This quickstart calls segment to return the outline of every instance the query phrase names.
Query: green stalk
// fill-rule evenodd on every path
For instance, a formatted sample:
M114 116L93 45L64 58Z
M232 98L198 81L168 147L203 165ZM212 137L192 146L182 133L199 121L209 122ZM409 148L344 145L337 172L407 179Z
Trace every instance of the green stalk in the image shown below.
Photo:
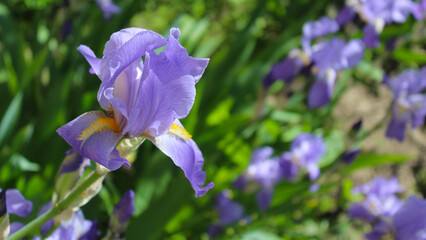
M42 215L38 217L32 221L15 233L8 238L8 240L18 240L32 233L43 224L61 213L68 208L68 206L80 197L80 195L94 183L102 177L104 176L104 174L100 174L94 171L63 200L57 204L51 209Z

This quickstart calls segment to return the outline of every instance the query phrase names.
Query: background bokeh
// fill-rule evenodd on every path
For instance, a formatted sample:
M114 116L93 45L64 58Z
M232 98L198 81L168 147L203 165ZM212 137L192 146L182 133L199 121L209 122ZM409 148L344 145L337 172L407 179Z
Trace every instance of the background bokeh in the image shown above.
M81 44L88 45L99 57L111 34L125 27L138 27L153 30L167 37L171 26L181 28L180 42L193 57L210 57L210 63L197 86L197 97L190 115L181 121L199 146L204 156L207 181L213 181L215 186L206 196L196 199L190 185L179 168L166 156L147 141L139 149L134 163L130 169L124 167L108 175L100 194L82 208L87 219L97 219L104 228L114 205L122 193L133 188L136 194L136 211L127 229L127 239L208 239L207 230L218 218L214 205L214 198L221 190L231 188L233 182L247 167L252 150L260 146L273 146L277 153L288 150L290 142L301 132L312 132L323 135L327 146L327 153L320 163L323 174L319 181L321 185L319 192L312 194L307 190L311 184L307 178L294 182L282 182L277 186L270 210L262 213L257 208L254 193L234 195L246 208L246 215L252 218L251 223L240 222L226 228L219 239L360 239L365 231L365 226L353 224L344 213L353 197L350 190L353 186L362 183L379 174L386 176L397 175L408 193L426 194L426 178L424 163L426 140L424 130L410 131L404 143L386 139L384 135L392 99L390 91L380 84L384 71L395 74L407 68L418 68L426 63L425 23L411 18L403 24L387 26L381 36L383 42L398 37L395 50L387 51L384 44L375 50L366 50L364 60L355 68L341 73L331 103L323 108L312 110L306 106L307 89L312 80L297 79L291 89L285 89L282 82L275 83L267 92L262 91L262 80L273 64L283 59L291 49L300 46L301 28L306 21L315 20L325 15L334 17L345 1L309 0L216 0L168 0L115 1L123 10L106 21L94 0L5 0L0 3L0 161L0 187L5 188L18 188L26 198L33 200L35 211L52 197L54 178L69 145L54 131L58 128L86 111L100 110L96 95L100 82L97 76L89 74L89 65L76 48ZM353 141L359 143L362 152L353 165L348 167L338 164L339 157ZM348 28L341 36L348 39L363 36L358 27ZM359 134L351 132L352 125L362 119L364 124Z

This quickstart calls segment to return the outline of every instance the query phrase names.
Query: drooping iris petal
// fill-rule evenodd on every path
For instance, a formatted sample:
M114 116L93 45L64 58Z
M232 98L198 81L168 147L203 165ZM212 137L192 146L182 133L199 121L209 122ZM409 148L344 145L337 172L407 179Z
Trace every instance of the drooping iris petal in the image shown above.
M230 199L230 192L228 191L223 191L217 196L216 201L216 208L219 213L219 223L221 226L231 224L239 220L243 217L244 209L244 207L240 204Z
M362 40L366 45L367 46L371 48L375 48L379 46L380 42L379 35L376 30L374 26L370 24L367 24L363 29L363 31L364 35Z
M206 173L202 169L204 164L204 160L201 152L195 142L191 139L186 140L175 134L171 132L169 132L158 137L152 138L153 137L148 138L164 153L171 158L175 165L179 167L183 170L186 177L190 182L192 187L195 191L195 197L201 197L215 185L211 182L203 187L206 180ZM175 124L181 126L179 122L175 120Z
M426 239L426 201L419 198L415 196L410 196L404 205L394 214L393 219L393 224L395 228L396 232L396 236L398 240L421 240Z
M330 101L332 97L335 81L335 79L327 79L322 79L316 80L311 87L308 94L308 106L311 108L316 108L321 107L327 105Z
M6 201L7 209L8 213L16 215L22 217L26 217L30 215L32 211L33 207L32 202L28 200L25 199L19 191L20 190L14 189L7 189L6 192Z
M259 208L263 211L267 210L270 205L273 195L274 192L273 189L266 188L262 188L256 195L256 197Z
M280 164L283 175L284 178L288 180L294 180L298 174L298 167L292 160L292 158L291 153L284 153L281 157L281 159Z
M113 119L107 118L102 112L96 111L85 113L63 126L56 131L63 138L77 151L82 155L104 166L112 171L117 169L123 165L123 164L129 167L130 165L126 159L120 157L116 145L122 136L118 133L116 124Z

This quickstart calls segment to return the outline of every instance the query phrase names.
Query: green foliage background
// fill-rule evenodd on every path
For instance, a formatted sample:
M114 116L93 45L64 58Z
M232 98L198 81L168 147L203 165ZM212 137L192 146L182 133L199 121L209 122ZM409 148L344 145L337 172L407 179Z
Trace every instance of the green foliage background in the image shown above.
M123 168L109 175L99 195L83 208L86 219L97 219L101 226L106 226L109 214L123 192L133 188L136 193L136 212L128 227L127 239L207 239L206 229L218 219L213 204L215 195L224 189L231 188L231 184L246 167L253 148L266 145L274 146L277 153L287 150L291 140L301 132L312 132L324 135L328 148L326 156L320 163L322 169L321 190L315 194L308 193L310 183L306 177L296 182L284 182L277 186L271 209L264 213L258 211L253 193L236 194L235 198L246 206L246 214L254 219L249 225L241 222L227 228L220 238L229 239L356 239L362 236L364 228L354 228L344 213L349 201L354 198L349 191L352 186L351 173L360 169L413 160L415 156L363 153L349 169L337 162L339 155L350 146L359 146L370 133L364 129L359 134L342 132L337 126L342 121L333 117L333 108L350 83L362 84L375 94L383 71L377 65L377 59L396 72L409 67L417 67L426 63L426 55L416 50L425 46L425 36L416 32L419 27L412 18L403 25L387 27L382 36L383 41L395 36L408 36L395 51L387 53L383 45L377 50L367 50L364 61L355 69L342 74L335 90L335 95L330 105L318 110L308 110L306 105L307 85L287 98L282 99L282 85L275 84L267 94L274 101L266 101L261 90L262 79L272 65L285 57L289 50L299 46L302 26L307 20L314 20L324 15L335 16L345 1L310 0L232 0L116 1L123 11L106 21L94 1L70 0L68 7L63 0L7 0L0 3L0 154L0 188L17 188L34 203L34 217L40 206L51 199L55 174L69 146L55 133L56 129L86 111L101 110L95 97L100 83L96 76L88 73L89 66L76 49L81 43L91 47L97 56L101 56L104 45L112 33L126 27L139 27L153 30L167 36L170 26L179 27L182 31L180 41L192 57L210 57L210 63L197 88L196 102L189 116L182 121L204 154L207 180L215 183L215 188L204 197L197 199L180 169L150 143L146 141L137 153L136 160L130 169ZM362 36L358 29L342 34L346 38ZM68 36L64 32L64 26L70 26Z

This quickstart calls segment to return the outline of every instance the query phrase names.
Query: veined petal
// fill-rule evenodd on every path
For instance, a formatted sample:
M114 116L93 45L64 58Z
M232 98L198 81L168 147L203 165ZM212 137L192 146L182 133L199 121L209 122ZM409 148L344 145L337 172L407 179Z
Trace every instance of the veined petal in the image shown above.
M122 136L118 131L118 126L114 119L106 117L104 113L97 111L92 111L81 115L72 121L58 129L57 133L75 149L81 156L86 157L102 165L112 171L118 169L123 164L129 167L130 165L126 159L120 157L116 145Z
M149 30L134 28L127 28L113 34L108 42L106 43L104 51L104 56L101 61L100 65L102 70L100 76L102 83L98 92L98 100L102 108L106 110L110 107L110 103L105 97L103 92L107 89L113 86L116 79L122 72L125 69L131 64L136 61L140 61L141 57L145 55L146 52L156 49L166 44L166 40L159 34Z
M100 72L100 65L101 59L97 58L93 51L88 47L84 45L80 45L77 49L85 58L87 60L91 67L90 72L93 73L94 73L99 76Z
M128 123L122 133L129 133L130 136L138 136L145 132L149 132L152 137L156 137L168 132L175 119L186 116L189 112L195 100L195 87L194 78L190 75L176 75L172 68L177 67L169 61L163 53L161 58L153 53L147 54L145 68L151 68L152 65L160 66L155 68L162 71L161 78L151 69L146 77L140 85L135 104L130 113ZM158 59L152 62L151 57ZM157 61L164 61L161 63Z
M168 42L167 47L164 53L166 54L168 58L172 61L187 74L192 75L197 83L205 71L205 69L209 62L209 58L196 58L189 56L185 48L179 43L178 39L181 31L177 28L170 28L170 35L167 42Z
M206 179L206 173L202 169L204 162L202 154L198 147L192 139L185 140L178 136L170 132L162 135L154 138L150 137L148 138L162 151L171 158L174 163L183 170L186 177L190 182L192 187L195 191L195 197L201 197L215 185L211 182L203 187ZM175 124L179 124L181 126L179 122L175 120Z

